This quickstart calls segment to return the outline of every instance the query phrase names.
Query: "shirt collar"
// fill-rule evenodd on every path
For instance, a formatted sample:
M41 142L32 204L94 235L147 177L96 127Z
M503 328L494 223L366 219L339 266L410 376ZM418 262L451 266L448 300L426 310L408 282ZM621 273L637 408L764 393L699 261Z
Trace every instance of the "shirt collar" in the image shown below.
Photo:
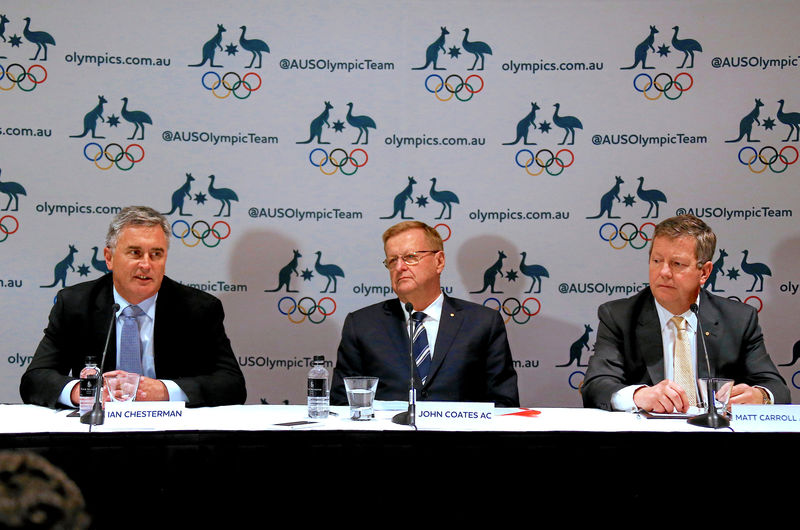
M428 306L422 310L420 310L426 314L426 320L431 319L436 321L440 321L443 305L443 301L444 297L442 292L441 294ZM403 311L404 315L404 318L407 322L410 316L406 311Z
M687 321L687 329L693 333L697 328L697 315L690 309L679 315L674 315L660 304L654 299L656 308L660 323L662 332L666 329L670 320L674 316L681 316ZM699 305L699 292L695 304Z
M155 308L158 292L157 292L152 296L135 305L137 305L153 322L155 315ZM122 311L127 307L133 305L122 297L117 291L116 288L113 288L113 297L115 303L119 304L120 308L116 315L118 319Z

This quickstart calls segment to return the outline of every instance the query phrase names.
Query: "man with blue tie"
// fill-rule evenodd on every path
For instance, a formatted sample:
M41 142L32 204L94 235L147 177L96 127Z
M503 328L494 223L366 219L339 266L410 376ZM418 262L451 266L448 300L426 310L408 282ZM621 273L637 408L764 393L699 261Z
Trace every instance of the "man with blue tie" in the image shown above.
M108 231L104 256L110 273L96 280L69 287L58 293L43 337L26 372L22 376L20 391L23 401L50 407L76 407L79 400L78 376L88 354L100 360L111 318L115 323L103 369L110 376L119 370L141 374L136 400L161 401L185 401L188 406L207 406L243 403L246 397L245 382L223 326L224 313L220 301L213 296L175 282L164 275L171 229L165 217L151 208L143 206L124 207L113 219ZM120 308L112 315L111 311L116 303Z
M788 403L791 398L788 387L767 353L756 310L752 306L708 293L703 287L712 270L717 237L708 225L694 215L681 215L664 220L655 227L649 254L649 286L632 297L605 303L598 308L599 323L596 343L581 389L584 406L623 411L646 411L660 413L686 412L698 403L697 378L708 377L705 346L712 377L734 379L730 400L730 404L757 404ZM702 329L704 341L698 337Z
M419 221L406 221L390 227L383 235L385 257L384 264L389 271L392 286L397 298L375 304L348 314L344 322L331 389L331 403L337 405L347 405L343 379L349 376L375 376L379 378L376 400L408 400L410 373L408 319L412 320L415 387L419 400L490 402L503 407L519 407L517 380L504 324L499 312L474 303L449 297L442 293L440 279L445 266L445 255L441 237L435 229ZM411 315L403 309L408 302L414 307Z

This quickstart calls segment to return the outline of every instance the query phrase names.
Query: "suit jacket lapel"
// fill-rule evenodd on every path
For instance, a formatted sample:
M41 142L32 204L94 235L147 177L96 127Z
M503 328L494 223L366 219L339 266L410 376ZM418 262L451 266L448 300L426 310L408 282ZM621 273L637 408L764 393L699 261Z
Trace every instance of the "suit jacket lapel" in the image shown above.
M652 384L656 384L664 379L664 360L663 343L661 334L660 323L655 307L654 299L651 296L645 301L639 316L638 324L636 330L636 342L638 350L645 362Z
M708 349L708 358L713 372L716 372L716 361L720 358L719 353L719 337L723 336L722 321L721 314L711 298L703 288L700 295L700 307L698 314L703 333L705 334L705 345ZM706 361L703 348L703 339L700 335L700 330L698 328L696 349L697 355L698 377L709 377Z
M409 358L410 342L408 336L408 330L403 309L399 299L394 299L384 302L383 309L387 317L383 323L387 339L388 344L395 345L392 354L402 358L409 364Z
M430 373L427 380L428 384L434 379L435 375L442 365L450 350L463 322L463 315L459 307L456 306L449 297L445 296L443 303Z
M113 318L114 323L112 327L107 350L103 371L116 370L116 315L111 315L111 309L114 303L113 292L113 282L109 273L107 281L104 277L103 283L97 292L97 295L94 301L93 316L95 339L94 343L99 345L97 355L102 356L104 347L110 324Z

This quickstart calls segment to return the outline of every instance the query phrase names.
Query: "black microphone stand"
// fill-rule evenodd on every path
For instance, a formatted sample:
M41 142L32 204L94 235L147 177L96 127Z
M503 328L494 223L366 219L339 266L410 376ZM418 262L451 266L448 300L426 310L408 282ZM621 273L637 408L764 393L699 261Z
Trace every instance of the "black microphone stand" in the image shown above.
M409 399L408 410L397 414L392 418L392 422L396 424L413 426L416 429L415 421L416 409L416 392L414 376L413 334L411 313L413 312L413 304L406 302L405 309L409 314L408 326L409 344L410 377L409 388Z
M715 404L715 396L709 358L701 324L697 304L692 304L690 308L692 312L696 315L698 326L698 332L700 334L706 361L708 373L706 395L706 413L687 419L688 423L697 426L717 429L728 427L730 423L729 419L717 412Z
M98 368L97 383L95 386L95 401L92 409L79 418L82 424L90 424L90 433L93 425L104 425L104 410L101 397L104 380L104 365L112 331L114 328L116 314L120 307L116 302L112 307L112 315L111 322L109 326L106 339L101 362Z

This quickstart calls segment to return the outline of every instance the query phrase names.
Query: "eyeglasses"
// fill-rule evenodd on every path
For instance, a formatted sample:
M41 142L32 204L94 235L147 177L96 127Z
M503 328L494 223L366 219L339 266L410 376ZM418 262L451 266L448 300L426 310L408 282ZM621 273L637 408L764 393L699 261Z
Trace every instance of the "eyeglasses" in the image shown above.
M436 250L422 250L406 254L397 256L383 260L383 263L386 268L391 270L397 264L397 260L401 259L406 265L413 266L418 264L424 256L420 256L419 254L430 253L436 253L440 251Z

